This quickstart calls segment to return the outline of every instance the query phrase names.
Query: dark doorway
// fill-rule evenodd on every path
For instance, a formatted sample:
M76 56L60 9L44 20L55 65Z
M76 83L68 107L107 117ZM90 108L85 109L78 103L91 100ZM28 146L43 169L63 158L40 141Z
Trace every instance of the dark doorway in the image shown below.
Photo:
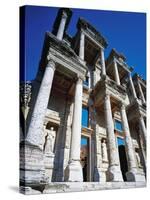
M120 145L118 146L119 152L120 165L123 177L123 180L126 181L127 181L126 174L126 173L128 170L127 160L126 156L125 147L124 145Z
M89 181L89 138L84 136L82 136L81 139L81 146L80 157L80 161L82 166L83 176L83 182L85 182Z
M117 138L118 148L120 163L120 165L123 177L123 180L126 181L127 181L126 174L127 170L128 172L127 156L126 158L125 143L124 138L117 137L119 138Z

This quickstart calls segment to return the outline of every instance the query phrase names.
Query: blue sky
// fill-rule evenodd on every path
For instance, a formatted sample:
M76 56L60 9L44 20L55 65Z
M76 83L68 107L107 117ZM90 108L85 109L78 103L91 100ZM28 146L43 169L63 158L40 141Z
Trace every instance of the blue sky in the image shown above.
M129 66L133 66L135 71L141 75L146 80L146 16L144 13L122 12L112 11L92 10L76 9L72 9L73 13L72 18L67 31L72 37L76 32L76 24L79 17L83 17L93 25L97 30L101 32L108 42L108 46L105 52L105 58L107 57L111 49L114 48L119 52L123 53L126 56ZM36 75L40 59L44 39L45 31L52 31L52 27L57 14L58 8L31 6L26 6L25 31L25 51L26 59L25 57L26 75L26 80L33 80Z

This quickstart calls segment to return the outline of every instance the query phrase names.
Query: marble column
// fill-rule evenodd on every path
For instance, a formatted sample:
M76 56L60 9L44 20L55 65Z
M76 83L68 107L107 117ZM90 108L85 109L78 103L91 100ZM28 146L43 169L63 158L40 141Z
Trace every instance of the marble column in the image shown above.
M106 74L105 60L104 55L104 49L102 47L100 51L101 51L101 57L102 71L102 76L105 76Z
M84 55L85 41L85 35L81 29L80 36L80 41L79 52L79 56L83 61L84 59Z
M132 78L131 73L129 73L129 80L132 92L132 94L135 100L136 98L137 100L137 97L135 89Z
M82 98L83 82L80 78L77 80L75 92L74 109L73 114L72 129L72 133L70 149L70 154L69 163L66 169L65 175L65 179L66 181L77 182L81 182L83 181L82 166L81 168L80 158L80 154L81 136L81 126L82 108Z
M101 169L102 165L102 156L101 141L101 137L100 137L98 129L99 129L96 125L95 129L94 144L94 148L95 148L93 152L95 152L94 155L95 155L94 157L95 161L94 176L94 181L97 182L106 182L105 172L103 173Z
M146 149L146 145L147 137L145 123L143 117L144 116L139 116L139 123L141 135L142 139L143 137L143 142Z
M115 77L115 81L116 81L119 86L120 84L120 80L119 76L118 67L116 61L114 59L114 69Z
M91 75L89 70L87 75L88 79L88 87L90 90L91 86Z
M55 70L55 63L51 60L49 60L47 65L45 69L45 70L41 84L37 98L35 104L33 112L31 117L31 121L29 127L26 139L26 141L41 148L42 148L42 141L43 141L42 137L43 125L46 111L50 95L52 84L53 79Z
M63 38L65 27L67 18L67 14L63 11L61 20L57 34L57 38L60 40L64 39Z
M135 155L133 146L132 141L130 134L130 132L127 118L125 105L123 104L121 104L121 106L120 110L122 122L124 135L125 135L125 145L127 158L128 164L128 172L126 174L127 180L130 181L136 181L137 167Z
M139 89L140 95L142 99L142 102L145 103L145 98L142 90L141 85L137 79L137 84Z
M139 122L138 121L137 127L138 127L139 141L142 154L142 158L143 162L142 161L143 165L145 174L146 176L147 166L147 152L146 154L147 150L146 148L147 148L146 142L141 129Z
M106 126L107 136L109 159L109 168L107 174L109 181L123 181L122 174L120 169L120 165L118 151L116 143L116 140L114 132L114 125L112 115L111 106L110 97L107 93L104 99L104 108L105 116Z

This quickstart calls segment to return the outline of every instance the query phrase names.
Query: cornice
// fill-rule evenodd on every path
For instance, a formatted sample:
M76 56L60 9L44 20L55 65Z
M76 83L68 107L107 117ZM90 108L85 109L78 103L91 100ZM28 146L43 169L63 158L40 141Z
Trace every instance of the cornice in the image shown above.
M108 45L107 41L106 40L102 35L102 34L95 29L91 24L84 19L83 18L79 18L78 22L77 23L77 27L80 31L82 29L86 31L87 33L88 34L95 40L101 44L102 44L102 45L105 49Z

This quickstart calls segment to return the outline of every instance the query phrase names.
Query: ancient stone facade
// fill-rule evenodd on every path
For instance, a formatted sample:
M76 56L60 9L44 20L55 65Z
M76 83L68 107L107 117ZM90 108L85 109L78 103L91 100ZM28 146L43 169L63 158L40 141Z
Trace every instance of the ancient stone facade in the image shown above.
M69 36L66 31L72 14L72 10L64 8L59 10L58 14L55 20L52 33L48 32L46 33L40 65L36 78L33 82L21 85L21 106L20 153L20 179L21 191L28 194L32 193L70 191L116 188L124 188L144 186L146 181L146 82L137 74L131 75L133 68L128 66L125 56L112 49L107 59L105 59L104 54L105 49L108 45L106 40L92 25L82 18L79 19L77 25L77 32L74 37ZM84 127L81 120L86 117L83 113L83 108L87 110L88 122ZM88 183L83 182L91 182L88 189ZM87 142L82 146L84 140ZM64 182L59 184L55 182ZM21 120L25 121L25 125Z

